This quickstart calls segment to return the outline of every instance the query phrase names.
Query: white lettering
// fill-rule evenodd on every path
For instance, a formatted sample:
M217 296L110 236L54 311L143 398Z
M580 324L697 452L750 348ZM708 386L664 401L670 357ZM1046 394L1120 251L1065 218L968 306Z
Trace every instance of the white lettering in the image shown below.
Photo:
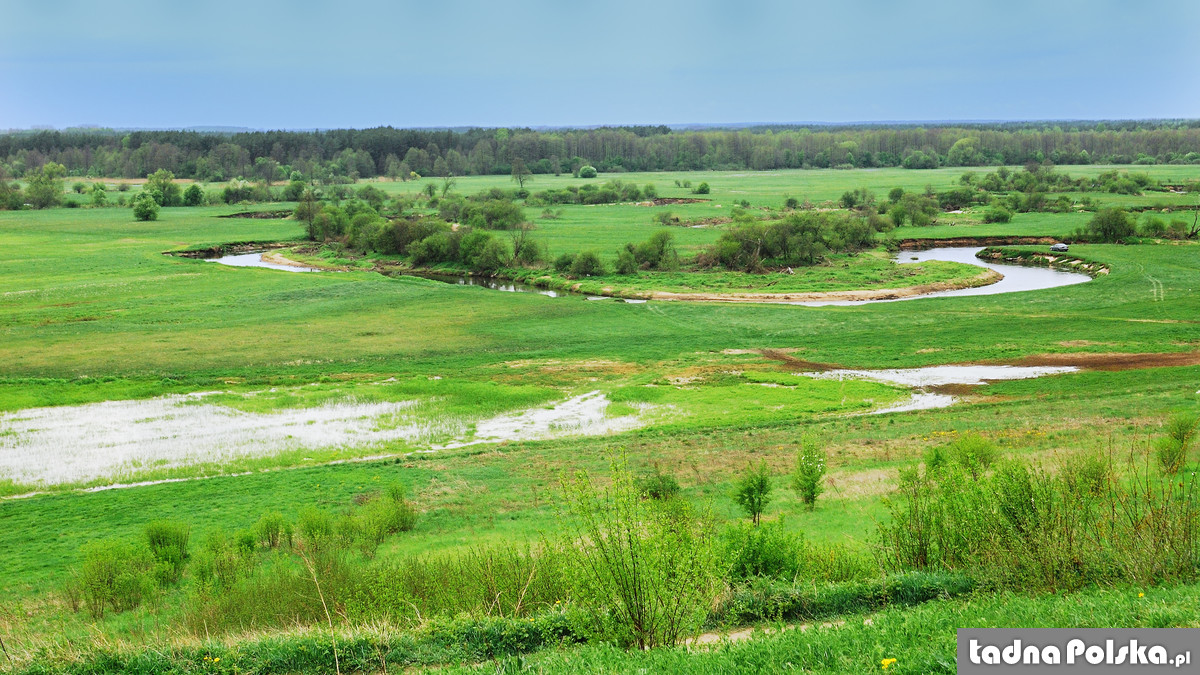
M1018 663L1020 659L1020 646L1021 642L1018 638L1009 646L1004 649L1002 656L1004 663L1010 665L1014 665Z
M1098 665L1104 661L1104 649L1097 645L1087 647L1085 657L1088 663L1092 665Z
M1146 653L1147 646L1143 645L1139 646L1136 639L1131 639L1131 656L1130 661L1131 665L1148 665Z
M1000 662L1001 656L999 648L988 644L982 651L982 658L984 663L988 665L998 665Z
M1148 658L1150 663L1154 665L1166 665L1169 661L1166 649L1157 645L1149 648Z
M1075 657L1083 655L1085 647L1084 642L1077 638L1068 642L1067 647L1067 664L1072 666L1075 662Z
M1056 666L1062 663L1062 652L1058 651L1058 647L1052 645L1042 650L1042 663L1047 663Z
M977 639L971 639L969 643L969 657L972 664L978 665L980 664L979 651L979 644Z
M1022 662L1026 665L1040 664L1039 651L1035 645L1030 645L1024 649L1022 657Z

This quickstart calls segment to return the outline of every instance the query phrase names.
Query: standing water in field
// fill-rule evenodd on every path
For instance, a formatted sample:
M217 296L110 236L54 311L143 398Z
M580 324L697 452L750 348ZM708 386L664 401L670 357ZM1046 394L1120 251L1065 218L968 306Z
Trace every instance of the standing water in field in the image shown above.
M286 265L263 260L264 252L252 252L205 259L209 261L236 267L258 267L295 272L315 272L319 269L295 265Z

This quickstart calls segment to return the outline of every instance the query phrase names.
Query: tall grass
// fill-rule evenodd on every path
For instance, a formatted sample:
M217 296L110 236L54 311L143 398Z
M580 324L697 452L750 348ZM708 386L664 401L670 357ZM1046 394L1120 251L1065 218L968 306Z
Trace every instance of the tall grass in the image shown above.
M939 569L964 571L991 588L1077 589L1090 584L1134 583L1151 584L1196 579L1200 562L1200 492L1195 474L1181 479L1159 477L1148 454L1131 452L1120 464L1110 454L1107 471L1098 468L1099 459L1067 465L1066 472L1055 473L1012 460L979 480L954 465L935 470L909 469L902 477L897 496L888 503L893 520L879 527L881 559L890 570Z

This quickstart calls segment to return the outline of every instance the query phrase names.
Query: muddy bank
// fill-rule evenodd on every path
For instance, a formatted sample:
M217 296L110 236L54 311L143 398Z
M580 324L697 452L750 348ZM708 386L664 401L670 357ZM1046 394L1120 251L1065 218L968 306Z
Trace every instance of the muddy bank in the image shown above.
M1021 245L1050 245L1062 241L1052 237L957 237L942 239L920 238L903 239L899 241L899 247L903 250L925 250L933 248L987 247Z
M297 242L252 242L235 242L199 249L193 249L178 251L162 251L163 255L193 259L203 259L218 258L222 256L261 252L297 246Z
M1200 366L1200 352L1148 353L1076 353L1049 353L1028 356L1012 363L1023 366L1046 366L1073 365L1085 370L1116 371L1164 367Z
M988 260L1004 264L1040 267L1047 267L1064 271L1084 273L1094 277L1098 275L1107 275L1110 271L1106 265L1083 259L1069 254L1036 252L1012 250L996 247L988 247L978 253L976 257L983 260Z
M278 210L274 211L256 211L242 212L218 216L220 218L235 218L258 219L285 219L289 218L293 215L293 211L289 210Z
M856 302L884 300L896 300L926 295L932 293L981 287L999 282L1004 277L1000 272L988 269L971 278L952 282L939 282L901 288L814 292L780 293L684 293L657 291L640 294L644 298L655 300L672 300L718 302L759 303L840 302Z

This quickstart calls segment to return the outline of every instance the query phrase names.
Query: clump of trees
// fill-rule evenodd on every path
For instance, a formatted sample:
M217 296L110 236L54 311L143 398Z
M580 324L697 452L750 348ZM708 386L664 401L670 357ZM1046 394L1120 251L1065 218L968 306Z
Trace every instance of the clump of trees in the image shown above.
M614 180L598 185L589 183L581 186L569 186L565 188L542 191L530 195L526 203L531 206L567 204L582 204L589 205L639 201L643 199L654 199L658 195L653 185L647 184L644 188L640 188L635 184Z
M698 264L711 266L719 264L729 269L760 272L769 266L792 266L817 264L829 253L858 251L873 246L876 232L890 228L890 223L876 215L865 217L853 214L826 212L793 212L777 223L763 223L744 215L737 218L732 226L722 234L718 241L697 257Z
M639 270L660 270L673 271L679 268L679 257L674 244L674 235L668 231L660 231L651 236L648 240L640 244L628 243L619 251L615 267L616 273L625 275L631 274Z

